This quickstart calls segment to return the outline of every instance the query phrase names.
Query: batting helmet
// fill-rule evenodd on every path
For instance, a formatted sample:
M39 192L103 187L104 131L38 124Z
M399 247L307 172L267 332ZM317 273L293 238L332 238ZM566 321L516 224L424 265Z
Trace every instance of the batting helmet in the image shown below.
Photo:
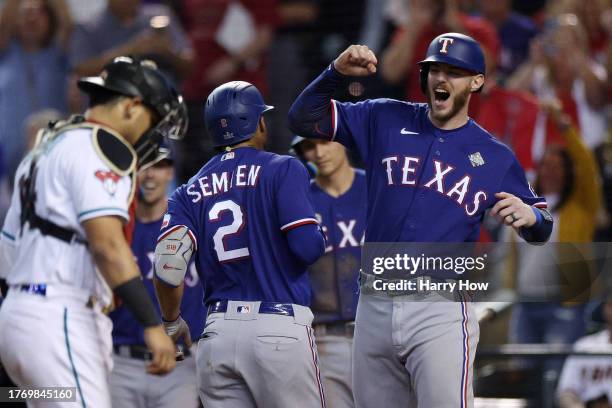
M187 110L182 98L158 70L154 62L147 60L139 60L129 57L118 57L106 65L99 76L80 78L77 83L79 89L88 94L94 94L100 91L108 91L122 95L141 98L142 103L154 111L159 117L158 122L142 136L134 146L138 156L138 166L140 167L147 164L156 157L159 145L165 137L176 140L182 139L186 131L188 124Z
M256 131L260 119L263 114L274 107L266 105L260 92L254 85L243 81L233 81L221 85L212 91L206 102L205 109L205 118L206 128L213 142L216 147L233 145L251 138Z
M486 70L484 54L481 47L478 42L471 37L460 33L445 33L435 38L429 45L425 59L419 62L421 68L420 73L420 84L422 92L426 93L429 68L429 64L436 62L443 63L484 75ZM480 92L481 88L475 92Z

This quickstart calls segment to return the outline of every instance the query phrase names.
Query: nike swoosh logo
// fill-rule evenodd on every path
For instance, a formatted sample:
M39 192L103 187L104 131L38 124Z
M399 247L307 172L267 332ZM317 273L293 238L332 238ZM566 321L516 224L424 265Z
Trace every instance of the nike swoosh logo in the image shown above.
M164 264L162 268L165 270L180 270L180 268L176 268L176 267L169 266L166 264Z
M400 132L402 134L408 135L409 134L417 135L419 134L418 132L414 132L407 130L404 128L402 128Z

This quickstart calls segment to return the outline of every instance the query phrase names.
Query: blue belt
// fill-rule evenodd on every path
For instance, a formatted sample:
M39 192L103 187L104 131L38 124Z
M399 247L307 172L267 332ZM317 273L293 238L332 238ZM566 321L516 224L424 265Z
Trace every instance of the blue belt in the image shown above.
M46 284L23 284L19 285L12 286L10 287L16 289L21 292L25 292L33 294L41 295L42 296L46 296L46 288L47 290Z
M292 304L281 303L273 302L261 302L259 308L259 314L271 314L287 316L294 316L294 313ZM212 303L208 307L208 314L217 313L223 313L227 312L228 304L228 300L223 300ZM239 313L245 313L241 310L235 310ZM245 307L245 306L238 305L238 309Z
M19 285L13 285L9 287L9 290L15 290L20 292L24 292L45 297L47 292L47 284L21 284ZM90 296L85 305L87 308L93 309L97 301L93 296ZM111 312L114 306L110 305L112 306L107 306L101 309L101 313L107 314Z

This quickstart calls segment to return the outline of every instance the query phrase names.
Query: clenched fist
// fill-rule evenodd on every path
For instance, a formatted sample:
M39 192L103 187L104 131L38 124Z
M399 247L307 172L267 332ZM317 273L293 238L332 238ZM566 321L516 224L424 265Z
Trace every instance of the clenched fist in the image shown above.
M344 75L351 76L367 76L376 73L377 59L374 53L365 45L351 45L343 52L338 56L334 62L334 66L337 71Z

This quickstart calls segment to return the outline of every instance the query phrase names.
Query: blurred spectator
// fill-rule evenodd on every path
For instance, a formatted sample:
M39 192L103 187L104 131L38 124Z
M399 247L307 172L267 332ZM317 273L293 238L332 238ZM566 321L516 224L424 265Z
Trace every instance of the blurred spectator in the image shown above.
M510 331L511 341L519 343L572 343L585 333L586 327L583 317L585 300L591 280L591 265L580 255L580 251L570 251L567 245L557 245L553 243L587 243L593 240L597 214L601 203L601 193L595 159L591 151L587 148L567 115L563 114L559 102L543 106L554 119L565 140L565 147L549 146L538 165L535 189L539 195L544 196L555 222L549 245L538 247L517 245L514 259L516 278L515 284L519 297L525 303L518 303L513 312ZM550 367L555 367L562 362L556 359Z
M598 162L602 181L603 197L603 208L600 214L596 236L595 240L599 242L612 242L612 129L609 129L607 141L596 148L594 152Z
M56 121L62 118L62 114L58 111L53 109L45 109L33 113L29 115L25 122L25 131L27 146L25 151L30 151L35 145L37 141L37 137L39 130L46 128L48 126L49 122Z
M66 0L70 10L72 16L75 23L78 24L84 23L90 20L95 17L103 11L107 4L107 0L89 0L85 1L81 0Z
M607 47L610 41L609 37L610 33L606 30L606 24L610 24L605 20L611 18L612 8L608 0L575 0L575 4L574 11L584 27L586 32L590 56L600 63L604 64Z
M456 0L409 0L408 15L405 19L398 16L398 21L406 21L403 25L398 28L390 44L383 52L380 67L380 71L383 78L390 83L405 83L405 98L410 101L425 101L425 97L421 92L419 84L419 69L417 63L425 56L427 48L432 39L441 34L449 31L464 33L478 39L481 44L486 45L490 42L497 41L497 34L493 26L480 17L471 17L459 11L456 4ZM493 49L492 45L486 48Z
M561 100L563 110L578 128L588 147L592 149L604 140L606 129L606 119L603 109L607 101L607 75L605 69L590 58L587 53L587 37L575 14L562 14L550 21L543 34L532 41L529 59L507 80L507 86L511 89L531 91L542 100L549 100L555 98Z
M176 84L190 73L193 65L193 53L188 40L179 23L169 8L163 5L148 4L142 5L140 0L109 0L103 12L88 22L77 26L71 42L70 55L70 65L77 76L97 75L108 62L119 55L130 55L150 59L156 62L159 68Z
M608 356L569 356L565 362L557 388L557 394L560 408L612 408L612 363L612 355ZM612 352L612 295L604 302L603 311L606 328L599 332L582 338L575 343L574 350L580 352Z
M547 123L545 113L540 108L537 98L526 92L518 90L510 90L500 85L497 61L495 57L499 48L499 43L493 39L488 42L481 42L485 57L487 71L486 80L481 93L472 94L469 112L470 117L474 118L480 125L501 141L513 149L519 161L526 172L529 180L533 181L535 170L535 164L540 158L545 146L549 144L562 141L558 128L553 122ZM481 40L476 36L477 41Z
M71 20L64 0L5 0L0 17L0 139L5 153L6 163L5 170L11 184L14 172L25 151L26 143L24 132L24 121L31 112L46 108L52 108L64 112L66 108L66 99L65 95L67 71L65 48L71 31Z
M301 91L307 85L310 75L308 67L309 62L306 53L308 45L312 43L316 35L314 24L317 20L319 10L317 0L280 0L278 5L279 11L279 24L270 46L268 71L269 93L268 102L277 108L268 113L270 121L270 135L267 147L270 150L281 154L285 154L293 136L287 126L287 113L292 103Z
M527 17L512 11L512 0L498 0L496 1L480 1L481 8L483 17L485 18L495 26L501 43L501 49L497 58L499 62L499 70L501 74L505 76L511 73L522 63L527 59L529 51L529 43L533 37L537 34L538 29L533 21Z
M195 50L195 68L182 86L183 94L188 104L190 124L187 134L177 149L177 162L181 165L177 170L177 179L183 182L200 168L214 152L206 133L203 115L203 105L209 94L216 86L231 80L243 80L252 83L264 94L268 93L267 78L267 61L266 57L277 21L277 0L182 0L180 6L182 22Z

